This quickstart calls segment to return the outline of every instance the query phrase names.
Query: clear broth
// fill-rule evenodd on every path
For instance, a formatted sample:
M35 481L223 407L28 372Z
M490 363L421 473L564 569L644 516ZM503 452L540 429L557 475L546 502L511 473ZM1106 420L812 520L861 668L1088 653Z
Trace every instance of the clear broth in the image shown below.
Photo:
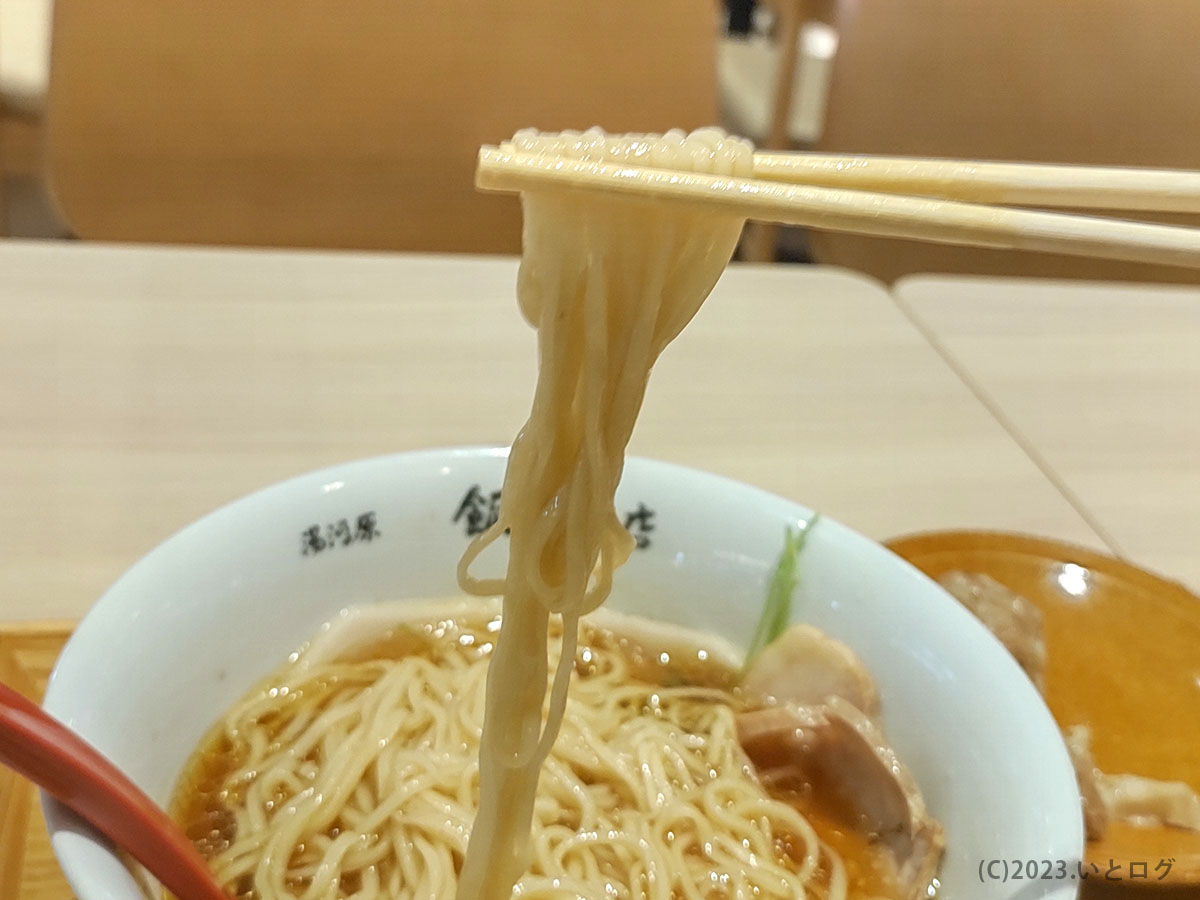
M240 798L225 785L244 762L218 726L206 737L183 770L170 803L169 813L206 859L211 859L229 847L235 836L233 811ZM575 665L575 677L587 678L591 653L597 650L616 651L628 661L634 679L654 688L685 685L723 690L736 710L740 705L739 672L721 660L720 655L697 647L687 653L665 654L621 633L582 624ZM775 799L789 803L806 817L822 840L839 854L846 868L850 900L898 896L889 855L849 823L841 821L809 791L786 789L772 792ZM348 663L395 659L414 654L430 657L437 642L456 639L456 626L451 618L426 625L402 625L390 630L384 637L339 656L337 660ZM237 900L260 900L249 883L233 886ZM359 889L356 878L343 879L339 896L347 897ZM491 643L473 648L482 657L491 653ZM278 676L272 676L255 690L268 691ZM780 851L791 856L786 835L779 842ZM302 893L304 884L288 885ZM304 697L296 693L296 703Z

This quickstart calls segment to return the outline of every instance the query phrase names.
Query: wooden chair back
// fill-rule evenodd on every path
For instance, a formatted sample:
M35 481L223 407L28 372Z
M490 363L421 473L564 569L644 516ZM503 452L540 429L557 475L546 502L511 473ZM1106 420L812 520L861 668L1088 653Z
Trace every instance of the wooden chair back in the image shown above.
M1195 105L1200 77L1200 5L1186 0L1052 0L839 0L836 18L839 42L821 151L1093 164L1200 168L1200 116ZM910 272L970 272L1037 276L1195 281L1196 271L1039 254L973 249L814 232L811 245L818 261L850 267L889 281ZM1147 216L1158 220L1200 224L1196 217Z
M52 191L64 217L81 237L115 240L437 251L516 251L521 219L513 198L480 196L472 185L478 145L503 140L522 127L661 131L673 126L691 128L714 122L716 15L710 0L619 0L582 4L548 0L56 0L47 129L47 155Z

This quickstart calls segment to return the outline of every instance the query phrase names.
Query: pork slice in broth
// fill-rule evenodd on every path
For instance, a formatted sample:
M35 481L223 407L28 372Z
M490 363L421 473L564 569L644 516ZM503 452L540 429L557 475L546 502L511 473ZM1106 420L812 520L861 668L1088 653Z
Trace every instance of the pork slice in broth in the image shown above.
M1044 685L1047 654L1043 630L1042 612L1029 600L1011 591L1007 587L984 574L970 574L959 571L949 571L937 579L941 585L984 624L1012 655L1040 692L1044 691Z
M923 897L936 872L945 842L941 825L928 814L918 785L869 717L844 699L833 695L818 705L803 706L792 704L766 706L738 714L738 739L761 779L774 789L795 790L802 796L817 797L823 808L850 827L855 828L888 850L895 866L896 881L906 899Z
M756 657L743 676L742 687L748 697L762 698L767 701L806 706L819 705L831 696L842 698L869 716L877 716L879 709L878 691L867 669L850 648L811 625L799 624L788 628Z
M1089 841L1101 838L1107 828L1109 817L1109 812L1099 786L1100 772L1093 762L1090 752L1090 736L1088 728L1084 726L1075 726L1064 730L1063 736L1076 776L1082 800L1082 807L1086 836Z
M1064 731L1064 738L1074 765L1083 798L1085 827L1089 841L1102 836L1109 821L1122 821L1138 826L1162 825L1200 831L1200 795L1188 784L1178 781L1167 781L1131 774L1106 774L1094 765L1090 755L1090 730L1085 726L1074 726Z
M1100 789L1110 813L1116 818L1138 825L1164 825L1200 831L1200 795L1187 784L1180 781L1165 781L1132 774L1100 774Z

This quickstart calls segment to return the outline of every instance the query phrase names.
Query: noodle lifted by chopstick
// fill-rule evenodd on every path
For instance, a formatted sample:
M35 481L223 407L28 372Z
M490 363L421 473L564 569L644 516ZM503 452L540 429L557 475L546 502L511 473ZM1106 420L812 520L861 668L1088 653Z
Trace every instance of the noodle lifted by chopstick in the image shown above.
M617 516L613 501L628 443L655 359L698 310L730 259L742 227L742 219L693 207L563 192L523 193L524 231L518 294L522 314L538 329L539 374L531 416L513 444L504 481L499 520L473 543L460 562L459 584L471 594L504 596L502 629L488 675L483 737L480 752L481 801L459 883L458 900L506 900L530 861L529 833L538 776L561 724L580 616L601 605L609 591L613 570L626 560L634 543ZM751 175L752 147L713 129L684 134L611 136L594 129L583 134L519 132L511 144L522 152L729 175ZM504 579L480 580L469 573L476 556L509 530L509 563ZM562 650L553 681L548 719L542 723L548 669L547 632L550 614L562 615Z

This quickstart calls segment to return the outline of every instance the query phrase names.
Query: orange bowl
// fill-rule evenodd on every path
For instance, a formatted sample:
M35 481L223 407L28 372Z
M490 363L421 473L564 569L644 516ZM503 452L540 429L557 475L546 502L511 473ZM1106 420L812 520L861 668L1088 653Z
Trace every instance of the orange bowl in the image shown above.
M899 537L885 545L934 579L951 570L985 574L1032 601L1043 613L1047 654L1045 699L1060 727L1085 724L1092 728L1092 753L1097 766L1108 773L1130 773L1185 782L1200 792L1200 599L1182 586L1115 558L1061 542L1008 533L973 531L946 531ZM1200 832L1168 827L1139 827L1115 822L1101 839L1086 844L1085 886L1103 882L1107 888L1200 887Z

